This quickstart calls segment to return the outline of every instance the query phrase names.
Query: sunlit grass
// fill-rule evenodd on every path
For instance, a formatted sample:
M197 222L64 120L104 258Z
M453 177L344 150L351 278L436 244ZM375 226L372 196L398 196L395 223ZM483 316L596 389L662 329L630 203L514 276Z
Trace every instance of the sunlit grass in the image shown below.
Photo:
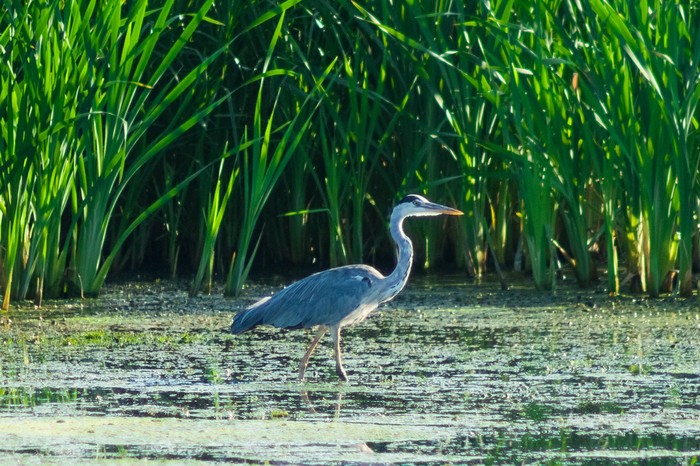
M264 108L263 94L267 89L267 79L276 76L287 76L294 78L293 71L271 68L273 54L281 35L285 17L283 12L280 17L267 50L265 61L260 75L254 77L250 82L257 84L257 97L254 111L252 128L243 130L240 159L242 173L243 199L242 207L243 217L240 223L240 232L226 281L225 294L238 295L241 291L249 273L259 242L254 240L254 236L259 226L259 219L265 206L291 159L296 153L305 132L309 129L312 117L318 104L316 92L325 85L325 81L332 72L335 65L334 61L318 76L314 77L315 82L309 93L299 102L291 101L295 113L289 122L277 124L276 115L282 94L277 90L271 109Z
M4 310L8 307L10 297L24 298L34 277L37 281L36 297L39 302L44 291L56 296L68 275L82 292L98 292L122 243L147 215L136 215L106 252L108 233L123 193L131 179L180 135L213 109L217 103L200 102L194 112L173 118L164 130L144 144L147 133L160 116L189 89L216 54L176 79L171 78L172 65L205 16L212 3L206 1L184 25L173 43L164 47L161 37L179 25L170 0L156 10L149 9L148 1L140 0L123 9L121 2L50 2L45 5L32 1L8 9L2 20L1 42L6 52L2 78L5 85L0 103L3 107L2 222ZM144 211L151 213L173 195L167 194ZM68 232L62 230L68 213L71 226Z
M458 4L446 2L340 2L288 0L275 5L259 1L235 4L176 0L41 2L6 3L0 14L0 284L5 310L13 300L99 292L108 275L145 267L193 277L192 294L221 278L228 294L240 294L252 268L267 270L288 263L317 267L367 261L390 267L394 253L386 232L386 220L395 202L405 193L418 192L466 211L459 223L432 222L412 229L420 266L427 269L446 262L476 276L488 273L491 254L506 268L516 268L518 243L536 287L548 290L556 284L558 267L570 267L581 287L591 286L605 267L609 293L618 293L622 284L655 296L666 292L694 293L693 266L700 263L699 190L700 13L697 5L656 1L632 3L617 0L528 2L512 0Z

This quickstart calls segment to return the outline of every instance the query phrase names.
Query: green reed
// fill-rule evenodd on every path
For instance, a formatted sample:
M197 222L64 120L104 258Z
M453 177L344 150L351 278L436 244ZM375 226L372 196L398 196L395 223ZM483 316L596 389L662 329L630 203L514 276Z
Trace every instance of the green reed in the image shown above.
M366 56L361 60L357 59L369 45L357 38L343 54L342 73L332 92L325 94L322 109L325 121L321 129L324 182L319 182L323 189L329 213L331 264L358 263L366 255L364 227L366 206L373 201L372 183L381 166L390 156L387 152L390 138L403 110L401 106L402 100L396 105L386 101L385 77L389 59L386 54L382 58ZM350 31L343 31L346 36Z
M215 254L214 256L216 242L222 223L225 211L233 190L234 184L240 169L230 169L226 171L226 159L222 157L212 192L209 193L207 208L203 213L205 231L203 236L204 240L200 262L190 290L190 295L196 295L200 290L203 280L206 280L205 291L211 293Z
M692 237L697 234L696 212L698 199L698 164L700 153L693 134L698 131L697 105L700 94L700 73L697 67L700 51L690 46L697 37L697 26L700 20L699 13L695 7L659 2L629 4L594 1L582 13L596 39L597 46L586 53L591 67L584 81L584 89L590 89L587 101L612 140L610 149L614 154L607 157L622 174L621 181L627 194L623 202L626 215L626 231L629 239L633 273L637 274L652 296L670 290L674 268L678 263L681 292L688 295L692 290Z
M75 83L86 62L85 54L72 50L70 41L63 40L55 31L62 31L68 36L75 36L83 25L79 18L67 22L56 14L59 7L57 3L42 5L37 2L29 2L20 7L6 3L1 23L0 46L4 51L0 77L2 88L0 92L0 121L3 129L0 141L0 152L3 156L0 171L0 231L0 243L2 262L3 309L8 309L10 297L25 298L32 283L32 278L36 278L35 299L40 304L44 287L52 296L58 292L65 268L67 248L60 240L61 216L69 199L74 173L75 150L79 147L74 123L80 112L80 91Z
M459 224L434 222L413 228L419 267L430 268L445 258L474 275L484 274L491 254L506 267L513 267L514 245L522 244L537 288L552 288L561 260L567 262L582 287L595 281L597 268L605 264L608 290L613 294L628 282L652 295L671 291L676 277L680 294L693 294L693 257L698 257L700 48L700 10L696 5L653 1L594 0L590 2L502 0L464 4L438 0L426 2L285 1L275 5L260 1L234 4L180 0L126 2L2 0L0 29L0 285L5 309L12 299L41 298L78 290L96 294L109 274L162 262L173 273L193 274L192 292L227 270L226 293L239 294L251 269L277 263L332 265L364 261L391 262L392 250L385 233L387 214L405 192L420 192L466 211Z
M176 80L170 77L170 67L205 15L212 2L206 2L182 27L182 33L166 49L159 40L164 33L180 26L171 1L154 11L142 0L123 9L120 2L27 2L18 6L7 3L3 23L2 40L6 63L3 67L3 172L5 192L2 196L3 212L4 307L8 306L10 294L23 299L34 276L37 281L36 298L40 301L43 291L57 295L66 274L66 264L70 253L70 274L81 289L93 293L98 291L123 241L148 216L136 214L131 224L127 224L105 255L106 239L114 212L129 181L169 144L217 105L204 103L192 114L172 119L166 129L146 144L142 142L150 127L188 89L215 55ZM67 234L62 229L62 222L69 203L72 220L71 231ZM151 213L167 201L168 196L151 204L143 213ZM13 278L18 272L21 286L15 287Z
M541 266L558 261L552 243L572 265L580 286L589 286L595 275L589 249L589 222L587 191L591 181L591 161L582 150L583 128L586 124L577 108L575 90L571 84L572 77L570 52L565 46L568 32L557 26L558 18L552 8L557 2L542 2L528 9L529 16L520 15L533 27L523 29L503 47L507 48L513 84L510 88L512 111L506 118L516 131L518 141L530 160L524 163L516 163L520 190L524 205L525 233L529 245L528 252L539 257L533 263L533 271L540 286L553 282L553 264L549 270L550 277L541 281L536 276L543 277L544 271L535 271L534 266L536 262ZM556 214L563 223L568 249L564 248L555 227ZM544 222L541 227L534 218L539 218ZM534 229L526 224L535 221Z
M488 114L472 107L480 88L473 86L475 82L468 73L474 69L474 62L466 51L472 45L465 36L467 12L458 4L453 12L448 4L441 2L418 4L408 2L397 9L384 5L370 10L354 4L369 23L382 33L382 43L385 48L384 56L392 56L391 69L406 94L393 96L403 107L402 121L396 122L396 126L409 133L400 135L407 144L396 166L401 168L403 190L414 184L420 186L420 191L452 198L462 198L466 203L466 231L463 227L457 235L458 263L464 263L461 257L470 257L467 266L478 274L482 274L485 255L484 215L487 196L482 184L485 178L479 175L486 165L484 158L488 156L476 145L476 138L472 136ZM444 246L444 225L437 222L415 228L427 231L424 242L425 252L424 268L428 268L442 253ZM463 195L452 194L460 184Z
M295 78L294 73L289 70L272 67L272 59L278 42L282 36L285 23L285 11L282 11L269 44L260 74L251 79L249 83L258 85L252 128L243 132L241 146L245 146L241 159L241 173L243 192L243 215L240 224L240 232L226 282L225 294L239 295L248 276L259 244L259 239L253 244L254 236L259 227L258 222L265 206L291 158L295 154L299 144L310 125L311 118L318 104L318 99L314 105L313 99L335 66L335 60L318 76L314 78L314 86L301 103L292 102L294 114L286 123L278 123L276 117L282 87L276 93L270 109L265 109L263 97L267 81L277 76Z
M99 291L119 247L138 224L148 217L139 216L117 239L109 255L103 260L103 250L111 219L121 195L133 176L170 144L214 109L221 101L199 103L192 113L184 113L181 106L165 128L144 147L140 146L150 127L187 92L215 58L214 54L176 80L169 77L171 66L206 15L213 2L206 1L189 21L181 25L181 32L174 42L162 50L157 49L161 36L179 21L178 16L172 16L173 1L165 2L147 29L144 23L149 12L147 1L141 1L134 4L123 19L120 7L103 5L105 13L92 36L97 42L95 50L105 50L108 54L94 79L105 86L94 91L93 103L82 129L89 139L89 144L85 144L86 155L78 159L79 183L82 189L77 195L77 214L80 224L77 233L74 267L86 292L93 293ZM155 209L163 205L165 199L159 199L151 206Z

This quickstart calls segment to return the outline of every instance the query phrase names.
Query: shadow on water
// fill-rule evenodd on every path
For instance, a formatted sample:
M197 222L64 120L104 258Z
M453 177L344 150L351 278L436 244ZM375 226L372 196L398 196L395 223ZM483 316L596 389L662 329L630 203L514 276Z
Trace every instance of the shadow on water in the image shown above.
M328 339L313 357L304 383L295 380L298 360L312 334L265 329L235 337L226 332L233 312L268 292L268 287L252 288L244 301L207 297L192 299L174 283L126 284L109 288L104 297L93 301L49 304L45 309L14 310L3 316L0 349L0 454L13 461L35 453L60 458L122 458L205 461L416 463L421 462L594 464L601 462L659 464L695 464L700 452L700 316L695 302L677 300L641 300L631 297L609 298L600 292L582 296L580 290L545 295L517 289L503 293L495 284L469 285L449 280L442 284L417 280L401 297L343 335L345 364L352 382L337 383Z

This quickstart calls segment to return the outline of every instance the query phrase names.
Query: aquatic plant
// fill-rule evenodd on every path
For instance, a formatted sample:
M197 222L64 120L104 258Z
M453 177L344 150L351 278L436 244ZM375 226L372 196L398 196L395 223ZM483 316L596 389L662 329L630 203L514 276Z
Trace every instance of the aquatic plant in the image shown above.
M169 193L153 202L120 231L106 254L108 233L123 193L135 175L184 132L213 110L221 101L200 101L191 113L180 111L173 113L169 122L155 134L148 133L162 115L189 90L198 77L216 57L216 52L186 73L172 76L175 61L202 21L213 2L205 2L185 21L173 12L174 1L168 1L155 10L149 9L148 1L140 0L124 8L117 0L109 2L26 2L21 5L8 5L2 17L0 41L6 53L2 79L5 85L2 97L3 148L2 243L7 249L4 255L3 308L8 308L10 295L23 299L36 272L38 282L37 299L41 299L46 276L50 281L48 291L58 293L70 249L70 274L81 291L95 293L99 290L122 243L137 226L171 197ZM62 221L69 199L71 219L69 233L62 233ZM179 30L165 47L163 38L174 31ZM18 276L22 287L14 288L14 276Z
M234 252L226 282L225 294L238 295L241 291L250 269L259 241L253 247L253 237L258 227L258 219L290 160L296 153L303 136L310 126L312 116L318 105L318 100L314 102L318 89L322 88L335 66L335 61L331 62L321 74L313 77L313 86L300 103L292 100L294 115L288 122L277 124L275 117L281 94L281 86L268 113L263 106L263 92L268 79L275 76L295 77L294 72L288 70L271 68L273 54L285 23L284 11L280 16L268 47L261 73L250 80L258 85L252 128L249 133L247 127L242 134L241 174L243 190L242 216L237 246Z
M622 175L620 180L628 195L622 202L626 211L627 229L631 238L635 270L652 296L671 290L669 277L678 262L681 292L686 295L692 293L692 236L697 235L698 173L700 154L696 135L698 127L697 107L700 96L700 51L690 47L700 21L696 8L654 2L653 16L646 3L632 5L595 1L581 10L592 34L595 30L599 46L585 52L593 54L586 62L590 65L581 84L589 91L586 101L594 110L597 120L607 131L612 143L608 150L615 153L606 157L607 163L614 163Z
M581 287L589 286L605 266L608 292L615 293L625 284L654 296L667 292L694 293L693 266L699 264L700 65L700 11L695 4L598 0L592 2L499 0L464 5L440 1L395 3L312 0L230 2L180 0L120 2L4 1L0 16L0 286L4 309L14 300L98 292L109 274L148 268L193 276L193 294L219 273L229 294L239 294L250 271L289 263L314 267L364 261L391 263L393 252L383 228L393 204L405 193L418 191L457 205L467 214L457 227L438 223L414 229L418 267L428 269L447 263L476 276L487 273L490 255L507 268L518 268L522 256L537 288L548 289L556 284L558 268L570 267Z

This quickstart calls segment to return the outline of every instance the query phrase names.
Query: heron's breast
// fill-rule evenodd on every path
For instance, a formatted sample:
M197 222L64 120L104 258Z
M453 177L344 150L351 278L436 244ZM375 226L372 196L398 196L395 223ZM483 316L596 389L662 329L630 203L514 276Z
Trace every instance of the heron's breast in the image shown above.
M369 304L360 306L355 310L343 318L340 322L340 326L343 327L350 325L360 322L366 319L371 312L377 308L377 304Z

